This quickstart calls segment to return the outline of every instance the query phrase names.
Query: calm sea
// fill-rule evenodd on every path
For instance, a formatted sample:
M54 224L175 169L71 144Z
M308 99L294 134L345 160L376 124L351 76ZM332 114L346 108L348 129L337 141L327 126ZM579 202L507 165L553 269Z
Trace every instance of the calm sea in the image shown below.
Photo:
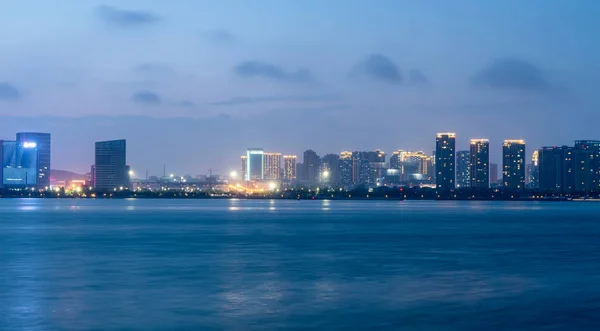
M0 200L0 330L430 330L600 330L600 203L348 201L186 200L5 200Z

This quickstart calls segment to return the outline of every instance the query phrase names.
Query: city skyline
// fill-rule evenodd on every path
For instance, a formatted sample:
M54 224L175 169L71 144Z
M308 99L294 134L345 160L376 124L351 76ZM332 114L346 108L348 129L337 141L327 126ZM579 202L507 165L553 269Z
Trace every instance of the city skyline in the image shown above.
M86 172L93 154L87 148L95 142L120 137L129 140L130 162L159 175L166 160L169 171L180 173L205 173L210 168L226 174L247 145L298 155L310 147L323 154L347 150L433 150L430 134L450 130L462 137L487 137L493 147L507 138L525 139L530 146L558 145L578 139L593 139L600 116L595 73L600 66L600 51L593 28L600 6L596 1L559 2L535 1L521 2L422 1L405 3L381 0L374 4L350 0L341 8L333 2L310 0L295 4L270 1L255 6L243 1L218 2L182 0L176 6L167 2L92 0L56 3L34 0L26 3L17 1L5 4L0 42L2 46L0 77L0 138L9 139L8 133L18 131L51 132L53 136L53 168ZM468 149L468 140L457 140L457 150ZM146 144L161 152L146 153ZM499 157L491 155L491 162L500 163ZM376 16L378 24L367 23Z

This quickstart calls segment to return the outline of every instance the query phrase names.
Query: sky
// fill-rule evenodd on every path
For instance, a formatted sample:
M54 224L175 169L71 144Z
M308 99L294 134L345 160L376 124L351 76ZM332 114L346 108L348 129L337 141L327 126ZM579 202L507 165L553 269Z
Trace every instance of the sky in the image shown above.
M163 1L144 0L94 1L6 0L0 6L0 139L12 139L17 131L39 131L52 133L52 168L85 173L94 161L94 141L128 139L128 162L135 171L161 175L165 163L168 172L183 174L227 173L240 167L240 157L248 147L261 147L268 151L300 155L308 148L322 155L347 150L422 150L432 153L436 132L457 132L457 149L467 149L470 138L490 138L492 162L499 162L503 139L526 139L528 154L541 146L572 145L574 139L600 139L600 60L599 25L600 2L592 0L414 1L391 0L217 1L191 0Z

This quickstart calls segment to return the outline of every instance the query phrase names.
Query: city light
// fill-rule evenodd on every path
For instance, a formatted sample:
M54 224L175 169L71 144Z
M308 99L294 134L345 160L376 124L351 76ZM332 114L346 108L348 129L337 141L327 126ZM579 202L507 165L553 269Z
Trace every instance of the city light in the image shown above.
M270 182L268 185L269 189L271 190L275 190L277 188L277 184L274 182Z
M328 178L330 174L329 175L329 171L324 171L323 173L323 177L326 178Z
M23 144L23 148L36 148L37 146L38 145L34 142L24 142Z
M233 179L237 178L238 175L236 171L231 171L229 175L229 177Z
M129 172L129 176L132 177L135 175L134 171L130 170Z

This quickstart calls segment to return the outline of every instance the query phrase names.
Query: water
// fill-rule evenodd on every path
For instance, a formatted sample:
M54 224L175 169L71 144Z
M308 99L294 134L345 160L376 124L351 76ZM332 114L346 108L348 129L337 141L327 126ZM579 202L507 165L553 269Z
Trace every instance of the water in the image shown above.
M600 330L600 203L577 203L336 201L151 200L4 200L0 200L0 330L17 330Z

